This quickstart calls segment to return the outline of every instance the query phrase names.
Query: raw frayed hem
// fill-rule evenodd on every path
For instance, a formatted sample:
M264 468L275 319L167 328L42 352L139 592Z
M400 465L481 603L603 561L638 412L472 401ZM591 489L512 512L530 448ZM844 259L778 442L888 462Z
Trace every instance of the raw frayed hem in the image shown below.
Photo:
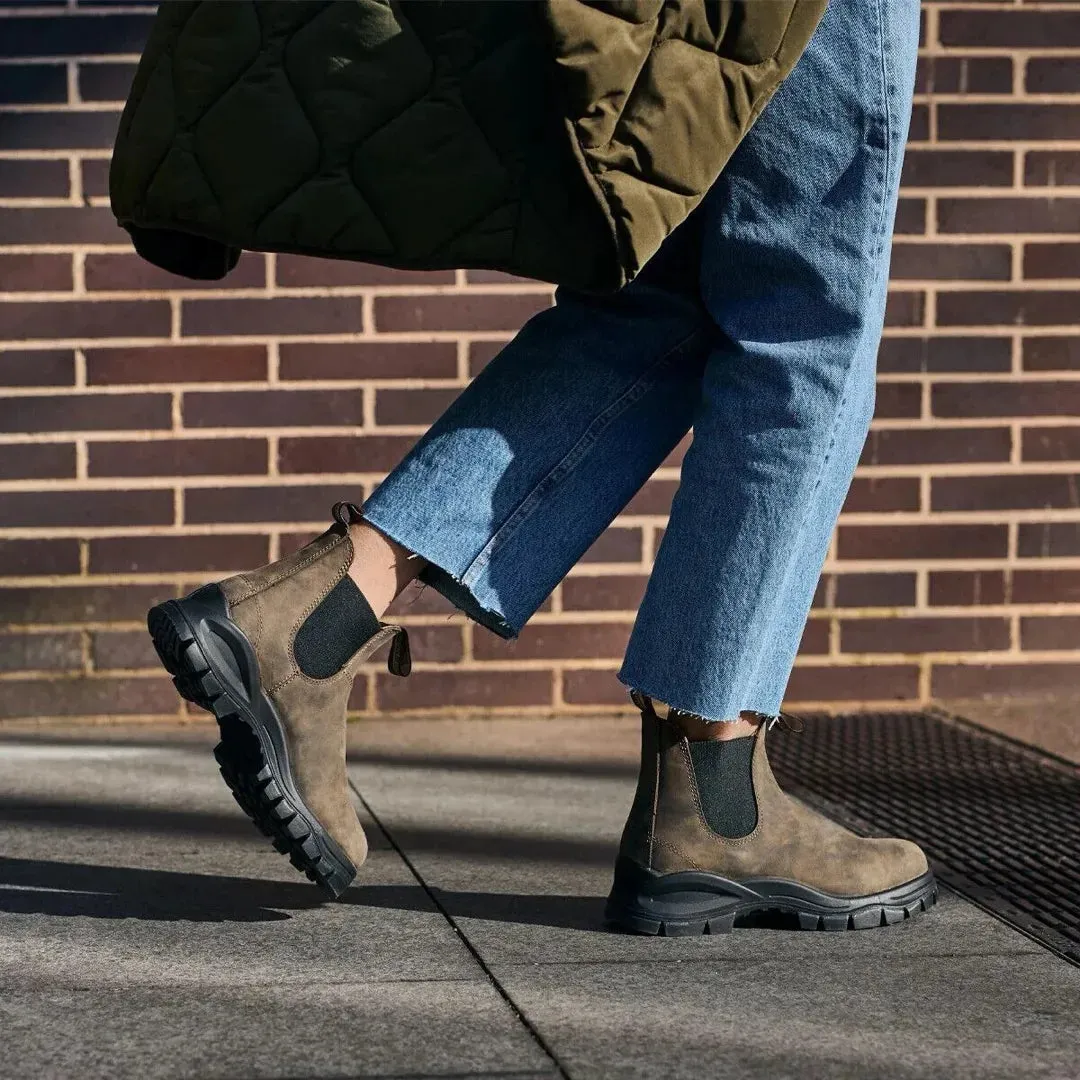
M685 716L697 719L707 723L735 723L743 719L743 713L751 713L758 722L766 723L770 728L787 716L793 715L780 712L773 714L748 708L743 709L734 717L727 716L721 717L707 716L695 711L684 709L627 683L620 679L628 687L632 700L637 695L647 700L652 707L658 703L667 707L669 717Z
M514 640L520 631L511 625L500 612L484 607L480 604L471 590L451 574L428 560L427 564L418 576L419 581L435 589L460 611L480 625L506 640Z
M361 509L361 520L410 552L409 559L422 558L426 564L417 576L417 580L422 584L433 588L461 612L480 625L506 640L513 640L519 635L520 629L513 626L507 621L501 612L483 607L472 592L456 577L433 561L393 527L367 516L366 504Z

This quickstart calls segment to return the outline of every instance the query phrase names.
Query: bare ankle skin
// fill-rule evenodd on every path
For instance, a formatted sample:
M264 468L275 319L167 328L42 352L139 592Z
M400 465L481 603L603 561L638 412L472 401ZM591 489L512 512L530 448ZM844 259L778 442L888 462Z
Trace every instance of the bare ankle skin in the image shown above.
M750 736L756 732L762 720L756 713L744 711L736 721L710 722L692 714L676 712L663 702L654 701L654 707L663 716L665 709L669 717L689 740L694 741L715 740L722 741Z
M412 553L365 522L350 524L349 531L354 548L354 558L348 573L368 601L377 617L381 619L393 601L410 582L415 579L427 564L426 560Z

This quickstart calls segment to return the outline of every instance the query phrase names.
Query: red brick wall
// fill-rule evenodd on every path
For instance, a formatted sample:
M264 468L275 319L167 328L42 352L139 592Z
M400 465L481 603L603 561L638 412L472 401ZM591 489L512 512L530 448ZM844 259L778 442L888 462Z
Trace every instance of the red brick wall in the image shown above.
M149 17L147 7L55 3L0 11L0 720L20 716L177 715L178 700L158 672L141 625L147 605L212 577L277 556L323 525L336 497L362 498L493 351L550 296L548 288L481 273L405 274L338 262L248 253L223 287L168 277L135 257L108 209L106 158ZM788 707L912 702L1046 688L1075 691L1080 680L1080 379L1080 336L1075 333L1080 258L1080 5L1000 2L925 4L923 57L898 222L887 333L881 351L877 418L837 534L789 691ZM430 590L405 609L418 663L411 680L394 680L375 665L356 685L359 711L491 707L517 712L619 708L626 698L613 677L678 475L674 463L660 471L513 646L448 615Z

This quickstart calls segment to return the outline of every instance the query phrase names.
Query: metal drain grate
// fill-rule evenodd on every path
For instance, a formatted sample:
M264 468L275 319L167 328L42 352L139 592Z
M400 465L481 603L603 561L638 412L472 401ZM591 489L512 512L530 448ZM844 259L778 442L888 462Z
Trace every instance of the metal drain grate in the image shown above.
M798 735L777 732L769 741L770 760L785 788L860 832L897 834L920 843L932 861L939 878L953 889L1073 963L1080 964L1080 769L947 718L927 713L890 713L837 716L807 716L806 730Z

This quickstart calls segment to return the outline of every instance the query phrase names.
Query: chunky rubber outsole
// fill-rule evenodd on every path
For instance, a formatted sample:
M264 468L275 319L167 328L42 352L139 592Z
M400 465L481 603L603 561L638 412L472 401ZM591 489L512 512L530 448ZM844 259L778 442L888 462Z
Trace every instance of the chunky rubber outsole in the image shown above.
M242 810L295 867L337 899L356 876L356 868L300 798L291 771L284 728L271 700L262 691L257 660L245 634L229 617L227 599L217 586L209 585L180 600L171 600L151 608L146 621L155 649L182 697L216 716L222 738L214 752L221 774Z
M705 871L688 871L661 875L620 856L615 868L615 881L605 909L606 922L641 935L688 936L731 932L738 918L757 912L776 911L797 917L799 929L835 931L870 928L898 923L936 904L938 889L932 871L885 892L852 898L833 896L794 882L777 879L758 879L737 883Z

